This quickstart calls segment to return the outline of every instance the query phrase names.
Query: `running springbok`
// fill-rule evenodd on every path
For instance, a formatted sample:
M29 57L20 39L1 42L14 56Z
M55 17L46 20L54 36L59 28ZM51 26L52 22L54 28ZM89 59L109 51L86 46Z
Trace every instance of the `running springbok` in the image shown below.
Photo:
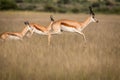
M92 9L92 7L89 7L90 13L90 15L85 21L81 22L76 21L72 20L65 19L61 19L53 22L52 24L50 33L53 34L57 33L61 33L61 31L75 32L76 32L82 35L86 43L86 38L83 32L82 33L83 29L85 29L88 25L89 24L92 22L94 22L98 23L98 21L95 17L95 15Z
M51 26L54 21L55 20L51 17L53 16L50 16L51 21L49 25L47 27L40 25L39 25L35 23L30 23L27 21L26 20L25 25L29 26L30 28L31 26L32 31L31 29L31 33L30 35L31 37L33 33L36 33L42 35L48 35L48 45L50 45L50 41L51 35L49 32L51 30Z

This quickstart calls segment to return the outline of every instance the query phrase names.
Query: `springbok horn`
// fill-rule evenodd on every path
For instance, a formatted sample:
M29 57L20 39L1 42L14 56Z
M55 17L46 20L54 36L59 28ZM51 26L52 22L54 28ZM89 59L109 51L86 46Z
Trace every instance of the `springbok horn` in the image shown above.
M90 14L95 15L93 11L91 6L89 6Z

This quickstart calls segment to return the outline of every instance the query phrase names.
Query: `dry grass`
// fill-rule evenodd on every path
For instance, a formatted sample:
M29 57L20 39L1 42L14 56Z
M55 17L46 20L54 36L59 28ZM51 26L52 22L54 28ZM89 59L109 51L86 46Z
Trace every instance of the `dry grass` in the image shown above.
M120 19L119 15L97 15L96 13L96 17L101 21L98 24L94 23L90 24L84 31L86 35L87 39L87 43L85 46L82 36L76 33L68 33L66 32L60 35L53 35L52 38L51 46L47 47L47 38L46 36L42 36L35 34L31 38L27 38L25 37L23 41L9 41L3 42L5 43L0 42L0 80L120 80L120 27ZM46 25L49 24L49 16L51 13L19 12L0 12L0 33L7 31L21 31L24 27L24 26L23 22L27 20L40 24ZM88 15L78 14L54 14L56 20L57 19L64 18L81 21L86 19Z

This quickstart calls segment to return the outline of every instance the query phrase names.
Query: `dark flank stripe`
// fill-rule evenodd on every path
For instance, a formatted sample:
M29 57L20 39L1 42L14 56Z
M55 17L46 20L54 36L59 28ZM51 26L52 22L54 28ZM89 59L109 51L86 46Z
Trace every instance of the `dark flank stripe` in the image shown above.
M34 25L35 28L43 32L45 31L41 28L40 28L36 25Z
M66 23L61 23L62 25L74 28L75 28L77 27Z
M43 30L37 27L35 27L36 29L42 31L43 33Z
M17 36L19 35L12 33L8 33L8 35Z

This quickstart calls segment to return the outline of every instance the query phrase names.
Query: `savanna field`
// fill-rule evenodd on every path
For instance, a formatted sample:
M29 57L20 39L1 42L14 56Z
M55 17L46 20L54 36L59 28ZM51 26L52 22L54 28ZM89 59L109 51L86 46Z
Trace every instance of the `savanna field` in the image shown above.
M0 41L0 80L120 80L120 15L112 15L96 14L96 17L99 21L99 23L92 23L87 26L83 31L85 34L87 39L87 43L85 45L85 43L82 36L77 33L64 32L61 34L57 35L53 35L51 40L51 44L49 47L47 44L47 36L37 35L39 34L33 34L32 38L24 37L23 41L19 40L12 40L6 41L4 42ZM27 21L39 24L46 26L50 23L49 15L53 15L55 19L56 20L66 18L64 19L69 19L79 21L84 21L90 15L88 14L59 14L35 12L30 12L26 11L22 12L14 11L16 12L10 11L3 11L5 12L0 12L0 34L7 31L10 32L20 32L25 26L23 21Z

